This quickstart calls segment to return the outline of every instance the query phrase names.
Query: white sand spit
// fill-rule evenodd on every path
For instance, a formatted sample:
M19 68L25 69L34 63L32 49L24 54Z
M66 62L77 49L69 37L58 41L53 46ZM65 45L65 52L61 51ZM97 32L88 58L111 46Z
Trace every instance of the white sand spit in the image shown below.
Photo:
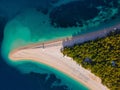
M79 65L74 61L71 58L64 56L63 55L60 51L60 50L62 47L62 41L58 41L59 43L59 45L47 47L42 48L42 47L35 46L29 47L28 45L28 48L18 49L15 50L10 53L9 58L13 60L14 61L18 61L27 59L30 60L42 63L50 66L60 71L73 78L79 82L82 83L88 87L93 90L108 90L105 86L101 84L101 80L89 71L85 69ZM57 43L55 42L50 42L53 43Z

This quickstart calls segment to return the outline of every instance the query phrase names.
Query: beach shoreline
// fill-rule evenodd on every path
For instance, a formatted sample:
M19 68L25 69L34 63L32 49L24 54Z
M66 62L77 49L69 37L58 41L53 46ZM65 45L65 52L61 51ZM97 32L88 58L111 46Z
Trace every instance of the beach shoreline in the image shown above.
M86 86L92 90L97 90L95 89L102 90L107 90L107 88L101 84L101 80L90 72L91 71L86 70L83 68L70 58L65 56L65 58L60 51L61 46L56 46L54 47L43 48L31 49L27 49L19 50L11 54L10 54L9 58L13 60L14 61L31 60L35 62L44 63L42 64L48 65L62 72L72 78Z
M100 78L99 78L93 74L88 70L85 69L79 65L74 61L70 58L65 56L64 57L60 50L64 47L66 46L70 46L75 44L82 43L86 41L93 40L98 37L103 37L109 32L115 30L115 29L120 27L120 23L109 28L107 28L103 30L89 33L74 37L69 37L60 39L52 40L51 41L38 43L32 44L15 49L10 52L9 57L11 60L15 61L29 60L30 60L41 63L48 65L60 71L73 78L77 81L83 84L93 90L97 90L95 89L102 90L109 90L106 86L102 85ZM68 44L64 44L64 42L66 43ZM72 41L72 45L71 43ZM75 40L77 41L74 41Z
M61 45L61 41L63 45L63 42L67 42L81 38L85 37L83 38L85 38L82 42L78 42L78 43L82 43L86 41L93 40L97 38L99 38L103 37L108 33L111 31L114 31L114 29L120 29L120 23L117 24L110 27L104 28L102 31L101 29L96 31L90 32L89 32L85 34L84 33L76 36L71 37L73 36L66 37L62 37L57 39L54 39L46 41L39 42L31 43L27 45L21 46L23 47L18 47L13 50L10 50L13 52L19 49L19 50L22 49L26 49L32 47L39 46L43 47L43 43L44 44L44 48L45 47L50 44L51 44L55 45L53 44L57 45L54 43L59 43L59 41ZM94 37L92 38L86 39L86 37ZM75 44L74 42L73 44Z

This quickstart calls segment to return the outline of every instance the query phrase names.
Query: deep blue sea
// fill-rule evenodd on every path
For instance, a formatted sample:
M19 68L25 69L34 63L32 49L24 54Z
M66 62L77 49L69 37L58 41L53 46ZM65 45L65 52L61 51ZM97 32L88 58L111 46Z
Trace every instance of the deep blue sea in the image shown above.
M120 11L120 0L0 0L0 52L0 90L88 90L88 88L82 84L74 83L76 81L70 78L66 78L67 76L63 74L58 71L53 70L51 67L47 67L43 65L37 63L37 64L33 62L27 62L19 64L18 64L16 68L15 66L10 64L10 61L9 61L5 59L5 55L1 55L2 52L7 52L7 54L9 53L11 49L7 49L12 47L13 50L14 48L11 43L14 43L14 40L18 40L20 38L24 39L27 41L36 42L41 41L45 41L62 37L69 36L74 36L90 32L107 27L114 24L119 22L120 18L119 19ZM22 30L26 30L27 26L28 31L32 32L33 39L26 37L30 35L25 31L24 36ZM1 50L1 46L3 42L3 38L5 38L4 43L5 43L4 49L2 48ZM17 34L17 29L13 30L15 25L17 26L14 28L21 28ZM25 45L20 43L19 45ZM20 37L16 35L21 35ZM80 85L78 86L76 88L76 85ZM6 54L6 58L8 58L7 56ZM25 43L29 44L28 42ZM41 66L42 68L38 67ZM64 83L61 82L64 81ZM46 27L49 26L51 27ZM6 32L5 30L6 27ZM10 34L11 36L8 35ZM13 36L12 38L10 37ZM72 86L73 88L70 87Z

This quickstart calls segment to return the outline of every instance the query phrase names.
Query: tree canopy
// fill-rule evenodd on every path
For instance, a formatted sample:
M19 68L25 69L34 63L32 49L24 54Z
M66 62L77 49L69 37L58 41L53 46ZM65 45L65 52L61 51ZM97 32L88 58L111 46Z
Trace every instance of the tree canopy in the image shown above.
M103 84L107 86L110 90L120 90L120 31L116 30L109 33L106 37L100 38L98 38L95 40L88 41L81 44L75 45L72 47L65 47L62 52L63 54L68 56L70 57L79 64L85 68L88 69L97 76L101 78Z

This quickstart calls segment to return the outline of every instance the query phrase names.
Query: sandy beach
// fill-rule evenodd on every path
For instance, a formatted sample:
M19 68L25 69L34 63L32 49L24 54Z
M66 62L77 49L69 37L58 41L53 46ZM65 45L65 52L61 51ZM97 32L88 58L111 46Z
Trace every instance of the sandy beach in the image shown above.
M101 84L101 80L89 71L83 68L70 58L65 56L64 57L60 50L63 46L62 45L62 41L57 41L59 42L54 42L50 44L48 44L49 46L47 47L43 47L36 45L38 46L34 46L26 48L17 49L11 52L9 56L9 58L13 60L14 61L24 60L26 59L42 63L50 66L62 72L71 77L79 82L83 84L92 90L109 90L106 87ZM52 44L54 44L54 46L50 46Z
M83 84L92 90L109 90L108 88L101 83L101 79L98 77L97 77L88 70L85 69L79 65L74 61L70 58L66 56L63 56L63 55L60 50L64 47L67 46L72 46L73 44L82 43L82 42L95 39L97 37L102 37L106 35L109 31L115 30L115 28L119 28L120 26L120 24L118 24L109 28L105 28L104 30L94 32L83 35L78 36L73 38L71 37L61 39L45 42L38 43L32 44L22 47L15 49L14 50L10 52L9 57L11 60L15 61L30 60L41 63L45 64L54 68L62 72L70 77Z

